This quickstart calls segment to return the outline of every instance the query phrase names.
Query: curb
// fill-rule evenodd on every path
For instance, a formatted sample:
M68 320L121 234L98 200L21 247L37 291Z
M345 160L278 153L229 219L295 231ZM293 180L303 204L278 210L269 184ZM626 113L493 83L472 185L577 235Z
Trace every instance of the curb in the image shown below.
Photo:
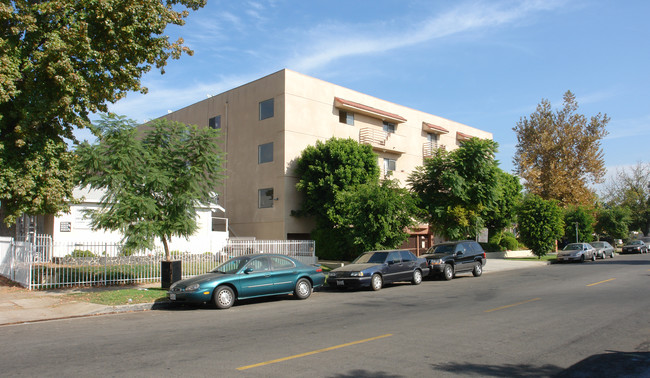
M143 303L126 305L112 306L108 306L103 309L99 310L93 312L88 314L88 316L96 315L111 314L123 313L144 311L157 310L161 310L170 308L174 304L169 301L159 301L161 302Z

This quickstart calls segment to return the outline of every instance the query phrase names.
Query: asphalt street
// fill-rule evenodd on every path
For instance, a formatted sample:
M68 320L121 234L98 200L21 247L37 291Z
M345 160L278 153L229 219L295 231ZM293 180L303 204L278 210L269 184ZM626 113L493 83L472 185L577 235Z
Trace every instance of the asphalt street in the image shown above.
M353 377L472 376L647 376L650 372L650 303L648 296L650 272L650 255L631 255L581 264L556 264L542 267L499 272L476 278L466 273L451 281L425 281L421 285L395 284L376 292L322 290L303 302L288 296L242 302L229 310L221 311L206 307L182 307L174 309L35 323L0 327L0 363L2 376L118 376Z

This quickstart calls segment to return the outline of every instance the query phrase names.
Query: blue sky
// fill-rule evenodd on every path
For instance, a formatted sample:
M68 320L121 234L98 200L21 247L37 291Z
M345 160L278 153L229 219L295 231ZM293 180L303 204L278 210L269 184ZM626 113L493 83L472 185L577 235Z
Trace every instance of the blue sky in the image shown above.
M111 111L141 121L154 118L266 75L287 68L370 95L492 132L500 147L497 157L503 170L512 171L516 137L512 129L521 117L530 115L543 98L550 100L554 107L562 106L562 95L569 89L576 95L580 106L579 112L589 116L605 112L611 119L603 146L609 176L621 168L650 161L650 29L647 22L650 11L650 1L637 0L601 1L574 0L570 1L432 1L428 0L364 1L219 1L209 0L206 7L190 14L184 27L167 29L172 38L182 37L195 54L168 63L164 76L154 69L142 79L149 92L146 96L134 93L108 107Z

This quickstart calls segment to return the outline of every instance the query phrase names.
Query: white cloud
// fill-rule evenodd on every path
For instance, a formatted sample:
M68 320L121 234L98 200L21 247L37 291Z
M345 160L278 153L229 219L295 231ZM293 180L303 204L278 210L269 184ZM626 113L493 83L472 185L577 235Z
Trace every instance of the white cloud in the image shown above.
M351 56L380 53L415 45L457 34L485 29L524 20L533 13L553 9L559 6L560 2L546 1L530 1L521 3L503 2L476 2L464 3L444 13L430 17L410 27L408 22L397 23L393 25L383 22L370 25L331 23L315 26L308 34L309 38L304 43L306 51L299 51L296 57L289 61L288 66L302 72L307 72L326 65L338 59Z

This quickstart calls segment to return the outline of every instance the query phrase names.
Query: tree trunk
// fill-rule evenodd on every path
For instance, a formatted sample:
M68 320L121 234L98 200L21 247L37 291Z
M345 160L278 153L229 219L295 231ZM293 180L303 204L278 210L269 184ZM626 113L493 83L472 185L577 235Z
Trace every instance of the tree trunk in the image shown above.
M164 236L161 237L162 240L165 252L165 261L171 261L171 257L167 240L168 239Z

